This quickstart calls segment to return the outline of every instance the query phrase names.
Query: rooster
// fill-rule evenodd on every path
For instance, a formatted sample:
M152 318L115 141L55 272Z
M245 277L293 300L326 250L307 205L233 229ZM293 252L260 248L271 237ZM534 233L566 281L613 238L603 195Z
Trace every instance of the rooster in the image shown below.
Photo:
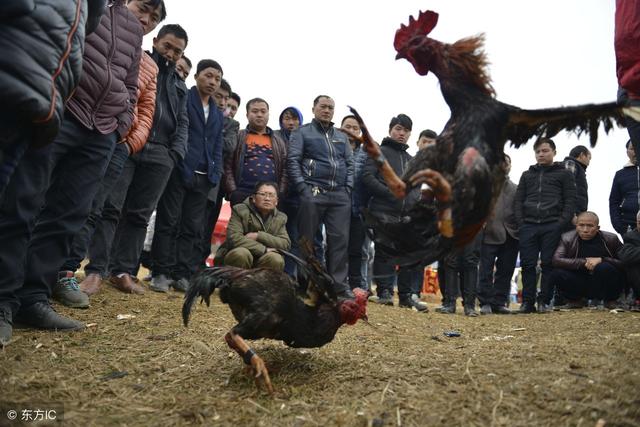
M598 127L602 123L607 134L615 122L623 124L623 109L615 103L595 104L535 110L526 110L497 100L486 69L488 62L483 51L484 35L459 40L453 44L447 44L427 37L438 21L438 14L432 11L420 12L418 19L411 16L408 23L397 30L394 41L398 59L408 59L418 74L423 75L433 72L439 80L442 94L451 111L451 116L435 144L419 152L411 161L402 179L396 175L384 158L377 143L372 138L358 113L352 108L362 127L361 139L367 152L376 162L389 188L396 197L403 198L413 187L420 186L423 190L423 199L400 223L383 224L369 215L370 224L376 229L375 239L381 250L401 264L431 263L456 247L461 247L470 242L482 228L500 192L505 179L504 146L508 140L517 148L533 137L552 137L562 130L589 134L592 147L596 144Z
M306 256L306 261L284 251L279 251L294 260L298 266L298 283L283 272L262 268L247 270L230 266L205 269L195 275L186 294L182 310L184 325L188 325L191 309L199 295L209 306L211 294L219 288L221 301L229 306L238 323L225 335L226 344L241 356L245 364L251 367L258 387L262 381L269 392L274 393L266 364L244 340L265 338L279 340L291 347L313 348L322 346L332 341L338 329L344 324L353 325L360 319L367 321L366 310L367 292L359 289L354 290L355 299L338 300L334 290L334 281L322 264L311 255ZM303 247L307 254L313 254L311 246L307 241Z

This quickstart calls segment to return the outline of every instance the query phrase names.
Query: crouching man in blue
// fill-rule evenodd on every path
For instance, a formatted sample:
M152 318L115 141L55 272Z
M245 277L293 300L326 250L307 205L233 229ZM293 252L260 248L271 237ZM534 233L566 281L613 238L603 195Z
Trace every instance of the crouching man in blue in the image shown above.
M551 276L551 283L558 287L560 295L569 301L568 308L578 308L583 306L586 299L604 300L606 308L614 308L617 300L624 286L624 275L619 255L622 244L616 234L600 230L598 217L594 212L586 211L579 214L577 218L576 229L562 234L559 245L555 252L552 262L554 269Z

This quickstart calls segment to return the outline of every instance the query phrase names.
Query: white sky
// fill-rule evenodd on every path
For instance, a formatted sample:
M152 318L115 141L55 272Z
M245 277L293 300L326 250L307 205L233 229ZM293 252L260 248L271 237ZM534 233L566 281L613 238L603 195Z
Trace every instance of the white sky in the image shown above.
M393 42L396 29L411 15L428 8L440 14L439 21L430 36L443 42L452 43L461 38L484 32L492 79L499 100L525 108L540 108L614 101L617 88L613 42L615 2L604 0L540 0L536 1L452 0L377 2L324 0L318 3L284 0L258 1L165 0L168 12L165 23L178 23L186 29L190 39L186 54L195 64L203 58L215 59L222 65L225 77L244 102L236 118L245 126L244 101L261 96L271 104L270 128L278 129L277 119L282 108L293 104L301 110L307 123L311 118L312 100L319 94L331 95L336 102L335 123L348 113L347 104L356 107L378 141L386 136L390 119L399 113L408 114L415 122L410 143L414 152L419 131L428 127L439 133L450 115L434 75L418 76L406 60L395 61ZM608 210L608 197L614 173L627 161L624 145L628 137L626 129L615 129L608 137L602 131L587 173L589 185L589 208L600 215L602 228L611 231ZM518 150L509 147L505 150L513 159L511 178L517 183L522 172L535 162L530 143ZM557 160L562 160L576 144L588 145L588 140L563 133L554 138L558 148ZM150 50L152 37L148 35L143 46ZM194 85L192 74L187 81L188 86Z

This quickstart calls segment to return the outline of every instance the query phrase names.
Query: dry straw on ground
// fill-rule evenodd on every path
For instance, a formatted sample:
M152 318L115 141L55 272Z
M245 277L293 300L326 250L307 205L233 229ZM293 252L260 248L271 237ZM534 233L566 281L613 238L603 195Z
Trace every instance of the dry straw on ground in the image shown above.
M197 306L188 329L183 327L179 316L183 295L175 293L131 296L106 288L92 300L92 308L82 311L59 307L59 311L94 325L80 333L58 333L17 330L14 343L0 353L0 402L64 402L66 425L90 426L97 425L164 426L193 424L246 426L576 426L640 426L640 314L585 310L538 315L465 317L461 314L451 315L427 314L372 304L369 310L370 326L362 323L341 329L332 343L318 350L290 349L278 342L258 341L253 346L267 360L276 392L273 397L258 391L243 370L241 360L223 343L223 335L234 323L227 307L214 297L212 307ZM448 330L461 331L461 337L449 338L442 334ZM117 320L118 314L130 314L129 319ZM0 425L7 420L0 413Z

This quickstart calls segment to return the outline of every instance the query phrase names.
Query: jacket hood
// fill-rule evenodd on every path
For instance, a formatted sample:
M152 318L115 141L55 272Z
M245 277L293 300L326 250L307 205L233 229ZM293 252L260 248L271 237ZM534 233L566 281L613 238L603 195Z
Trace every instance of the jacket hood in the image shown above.
M298 117L299 121L299 124L302 125L303 123L303 116L300 110L298 109L294 106L289 106L282 110L282 111L279 116L279 124L282 130L286 130L283 128L282 121L283 115L285 111L289 109L293 109L296 113Z
M398 151L405 151L408 149L409 145L398 142L389 137L385 137L380 145L384 146L388 146Z

